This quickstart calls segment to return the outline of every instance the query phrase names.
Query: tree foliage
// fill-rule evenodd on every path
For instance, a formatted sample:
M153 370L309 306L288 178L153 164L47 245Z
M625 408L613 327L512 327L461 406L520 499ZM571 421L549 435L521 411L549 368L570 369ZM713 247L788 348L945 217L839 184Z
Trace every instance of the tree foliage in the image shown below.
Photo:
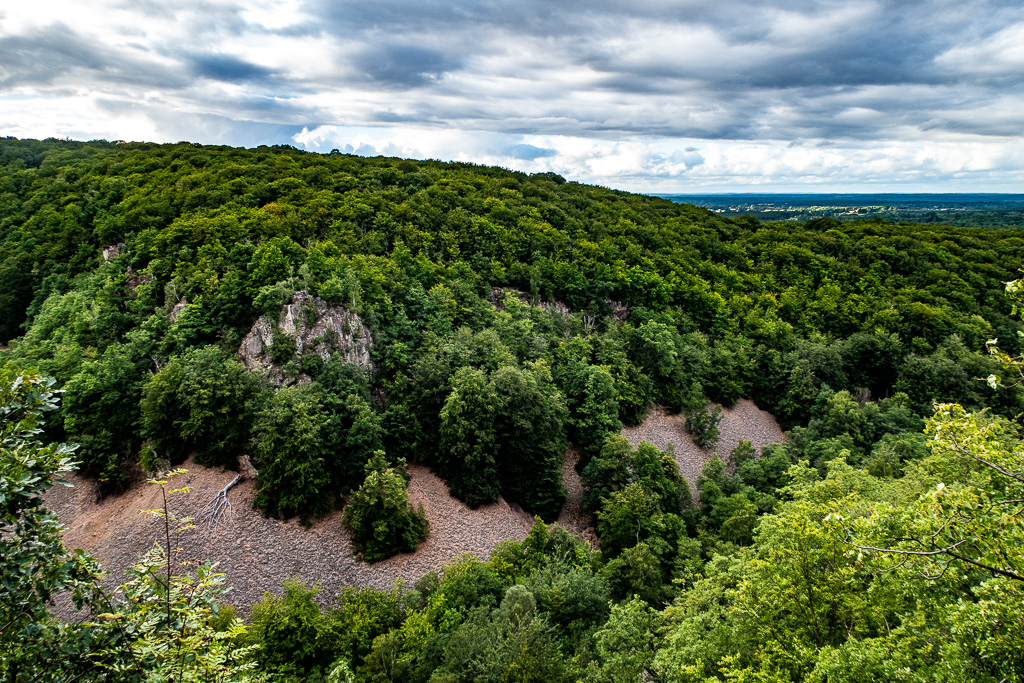
M214 346L191 348L183 357L170 361L147 381L142 390L141 411L141 434L148 438L157 454L178 465L188 453L196 450L198 463L210 465L233 465L249 444L249 428L256 410L261 387L257 377L247 372L241 363Z
M255 648L238 643L245 630L240 621L228 615L218 621L219 597L225 577L206 563L190 569L180 558L173 534L191 527L188 519L179 519L168 504L164 480L155 482L164 490L163 507L148 512L165 519L165 537L131 569L131 579L111 597L101 586L99 564L80 550L69 552L63 547L57 517L41 505L42 494L53 485L52 478L73 471L72 446L41 443L43 418L58 407L54 380L41 378L34 369L15 374L0 370L0 571L0 673L5 681L210 681L262 681L251 658ZM87 620L76 623L62 623L48 612L61 592L66 592L76 608L86 610Z
M7 681L54 680L68 679L88 669L94 639L87 629L54 620L48 610L59 593L69 592L77 608L99 603L98 583L100 572L98 563L80 551L70 552L64 548L56 515L40 505L40 496L54 484L53 478L74 470L74 447L55 443L44 445L41 441L43 421L58 407L54 379L44 379L33 369L19 375L0 369L0 543L0 677Z
M128 581L119 587L116 600L106 600L109 611L95 615L97 626L113 632L118 638L113 645L97 652L95 666L117 680L137 680L149 682L178 681L200 682L213 680L240 683L255 683L266 679L252 659L257 646L240 644L246 630L241 621L229 613L221 620L218 599L224 591L225 575L215 572L209 563L196 564L180 557L184 551L176 547L177 535L193 528L190 519L178 517L169 504L168 496L188 489L166 490L170 478L186 471L176 469L160 480L150 480L151 484L161 487L163 507L146 512L164 520L165 536L130 571Z
M405 461L400 458L393 466L389 466L383 451L377 451L366 465L366 476L364 482L351 496L344 510L344 524L353 531L352 543L353 549L366 562L376 562L400 552L412 552L428 534L428 525L422 503L414 510L409 502Z
M337 455L330 448L330 440L325 432L329 424L329 415L317 390L309 385L282 389L275 394L267 410L260 414L254 429L255 456L258 468L256 505L284 519L300 515L304 521L332 510L331 487L331 463Z

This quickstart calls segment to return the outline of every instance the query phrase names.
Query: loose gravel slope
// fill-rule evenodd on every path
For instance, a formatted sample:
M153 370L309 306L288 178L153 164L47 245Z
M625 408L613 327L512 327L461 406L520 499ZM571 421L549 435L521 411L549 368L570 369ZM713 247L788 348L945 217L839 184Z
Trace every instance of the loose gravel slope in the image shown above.
M749 441L758 451L765 446L784 441L785 437L773 415L758 408L752 400L740 399L733 408L723 408L719 427L721 436L717 446L706 451L697 446L685 428L685 418L680 414L671 415L658 407L650 411L647 419L639 426L625 428L622 433L634 447L645 440L663 450L672 445L682 475L689 481L692 490L696 495L696 482L704 466L712 457L715 452L728 463L729 455L741 439Z
M267 591L279 594L284 580L295 576L321 585L321 599L328 603L345 586L389 587L397 578L410 583L431 570L438 570L467 552L485 559L495 544L507 540L523 540L533 522L530 515L503 500L473 510L450 496L444 482L422 465L410 465L409 496L414 506L422 502L430 525L430 535L415 553L403 554L370 566L360 562L351 553L349 532L341 525L341 512L334 512L305 529L295 520L287 522L263 517L252 505L254 492L252 480L243 481L228 493L234 511L221 527L209 533L202 528L183 534L177 543L191 559L216 561L234 589L228 599L242 614ZM73 488L55 486L46 496L46 504L57 512L66 529L65 540L68 547L84 549L98 558L109 573L108 584L122 583L125 571L162 536L159 521L139 511L160 507L160 490L152 485L137 485L124 494L94 502L91 482L72 475ZM665 450L672 443L681 471L695 490L696 478L712 454L698 449L684 428L684 418L655 409L642 425L622 430L633 445L646 440ZM759 409L750 401L740 400L734 408L723 410L718 451L725 458L741 439L748 439L756 448L785 439L772 415ZM173 498L172 505L180 516L198 516L205 504L234 477L234 473L187 463L188 473L171 482L175 487L188 486L190 490ZM569 450L562 473L569 499L557 523L595 544L591 520L582 510L582 488L575 467L579 453Z
M284 580L293 576L321 584L321 598L327 602L345 586L389 587L396 578L410 583L431 570L436 570L467 552L486 559L495 543L510 539L523 540L534 520L526 513L502 500L473 510L450 496L443 481L421 465L410 465L409 495L414 506L423 501L431 533L415 553L402 554L372 565L359 562L351 552L349 531L341 525L341 512L332 513L305 529L295 520L287 522L263 517L252 505L254 494L253 481L243 481L228 493L234 511L220 528L208 533L203 527L183 534L178 542L189 558L218 562L234 589L228 601L237 605L243 613L267 591L279 593ZM46 505L55 510L66 527L65 542L69 548L82 548L97 557L109 573L109 583L123 582L124 572L162 536L159 521L139 513L160 506L159 489L152 485L138 485L122 495L93 503L90 482L72 476L73 488L57 486L46 496ZM205 505L235 474L186 463L188 473L171 481L175 487L189 486L190 492L172 497L172 506L182 516L197 516Z

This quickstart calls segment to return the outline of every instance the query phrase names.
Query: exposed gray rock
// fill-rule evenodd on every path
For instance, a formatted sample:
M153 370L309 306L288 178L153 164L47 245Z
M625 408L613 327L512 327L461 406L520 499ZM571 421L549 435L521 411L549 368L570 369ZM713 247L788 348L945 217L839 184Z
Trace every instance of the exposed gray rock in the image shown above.
M180 315L185 309L187 305L187 300L183 298L175 304L173 308L169 311L168 316L169 322L174 323Z
M303 291L297 291L292 296L290 303L283 306L276 322L270 316L261 316L244 338L238 352L243 363L250 371L262 371L278 386L288 383L281 370L272 360L271 353L275 329L291 337L297 354L316 353L324 362L337 353L344 361L357 366L372 369L370 357L372 338L369 330L356 313L343 306L330 304Z
M105 261L109 261L117 257L121 252L125 244L122 242L102 248L102 256Z
M343 587L368 586L386 591L399 578L408 586L430 570L440 571L467 552L485 560L497 543L508 540L523 541L534 522L530 516L508 504L504 499L472 509L451 496L444 482L423 465L410 464L408 493L413 507L423 503L429 524L429 536L415 552L401 554L371 565L358 561L351 550L351 532L342 525L342 511L336 511L316 521L306 530L296 519L286 522L266 517L254 507L255 481L249 476L225 493L233 507L220 526L208 530L204 527L179 535L175 541L183 550L183 557L214 561L234 589L225 598L245 618L267 590L280 596L284 580L296 577L322 586L318 599L330 605ZM53 486L44 499L46 506L56 512L65 528L63 534L67 547L84 549L100 560L107 573L103 584L110 590L127 579L126 572L161 537L162 529L158 518L138 514L139 510L158 509L163 504L158 486L138 484L119 496L109 496L98 502L90 494L89 481L72 472L66 477L75 487ZM235 477L235 472L195 465L191 458L182 465L189 471L179 479L171 479L173 487L186 485L190 488L171 498L171 505L181 517L199 518L208 502ZM63 600L54 611L64 619L84 618L74 612L69 600Z
M621 322L625 321L629 316L629 304L627 303L617 301L610 299L605 299L605 304L612 308L612 317L617 321Z
M239 467L239 473L244 477L254 480L259 473L253 464L249 454L244 454L238 457Z
M126 268L126 272L127 278L126 283L133 291L143 284L147 284L153 281L153 276L148 273L137 273L129 264Z
M530 294L521 290L510 288L501 288L495 287L490 290L488 298L489 302L499 311L505 310L505 298L506 294L511 294L522 303L530 305L532 302L532 298ZM548 301L540 302L535 305L546 313L550 314L554 313L562 317L563 319L568 320L571 312L567 305L560 301Z
M560 301L555 300L553 301L540 302L539 307L548 314L557 314L567 321L569 320L571 311L566 304Z
M594 526L595 521L592 515L588 514L583 502L584 490L580 475L576 469L580 454L577 448L571 447L564 456L562 471L563 483L567 494L567 498L557 520L559 525L584 539L594 547L598 547L598 540Z
M649 411L647 418L641 425L623 428L622 434L634 447L646 440L663 451L672 448L682 476L687 479L695 500L699 498L696 485L705 465L710 461L716 451L727 466L731 466L730 454L741 440L747 440L758 451L771 444L784 442L786 438L773 415L758 408L754 402L748 399L739 399L733 408L723 408L719 428L721 436L716 446L708 452L698 447L685 427L685 417L680 414L671 414L656 406Z
M505 297L506 293L511 294L521 302L527 304L531 304L531 296L526 292L511 288L505 288L495 287L490 289L489 296L489 301L498 311L505 310Z

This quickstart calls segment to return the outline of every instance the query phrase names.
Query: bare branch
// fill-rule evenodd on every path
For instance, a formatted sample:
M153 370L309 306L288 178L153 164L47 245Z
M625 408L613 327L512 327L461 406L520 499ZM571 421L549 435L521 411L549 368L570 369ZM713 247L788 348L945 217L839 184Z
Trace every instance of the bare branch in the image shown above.
M1024 476L1018 475L984 459L976 456L970 455L971 458L985 465L1003 475L1024 483Z
M968 543L969 539L963 539L949 546L930 551L915 551L859 545L848 540L842 542L863 551L872 551L881 553L905 556L932 557L944 555L957 559L997 575L1019 581L1024 581L1024 576L1012 571L999 568L974 560L954 551ZM939 575L940 577L948 568L948 564Z
M208 534L219 527L226 514L232 511L232 507L227 495L231 488L243 480L242 475L236 475L228 484L216 493L214 497L210 500L200 513L200 519L206 523L206 530Z
M843 542L861 550L873 551L888 554L894 554L912 556L930 557L949 553L953 550L967 542L965 539L945 548L932 551L919 551L901 550L889 548L883 548L868 546L864 546L848 541Z
M953 552L948 552L949 555L967 563L1001 576L1015 580L1024 582L1024 576L1012 571L998 568L968 558Z
M950 442L954 449L962 455L970 459L980 463L992 469L1002 475L1024 483L1024 476L1017 474L1006 469L974 454L958 440L955 434L950 436Z

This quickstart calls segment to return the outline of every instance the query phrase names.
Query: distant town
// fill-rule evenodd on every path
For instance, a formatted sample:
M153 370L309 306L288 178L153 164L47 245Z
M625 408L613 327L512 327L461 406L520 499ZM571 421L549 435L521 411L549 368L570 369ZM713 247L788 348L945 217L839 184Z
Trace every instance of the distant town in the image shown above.
M1024 194L948 194L735 194L713 195L659 195L674 202L698 205L725 216L750 215L761 220L780 220L803 221L826 217L842 220L879 218L883 220L899 222L930 223L985 227L1013 227L1024 228Z

